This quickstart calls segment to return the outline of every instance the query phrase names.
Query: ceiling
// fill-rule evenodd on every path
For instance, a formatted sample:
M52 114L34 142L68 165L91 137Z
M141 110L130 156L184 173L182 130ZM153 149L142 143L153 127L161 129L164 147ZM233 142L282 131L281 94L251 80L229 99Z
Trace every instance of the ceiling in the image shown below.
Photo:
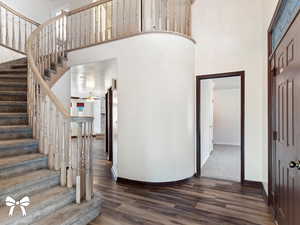
M240 77L229 77L225 78L221 78L213 79L214 87L214 89L235 89L240 88Z
M82 97L82 98L91 96L96 97L101 97L105 95L106 80L110 77L114 77L116 73L116 59L111 59L99 62L81 65L71 67L71 96L74 97Z

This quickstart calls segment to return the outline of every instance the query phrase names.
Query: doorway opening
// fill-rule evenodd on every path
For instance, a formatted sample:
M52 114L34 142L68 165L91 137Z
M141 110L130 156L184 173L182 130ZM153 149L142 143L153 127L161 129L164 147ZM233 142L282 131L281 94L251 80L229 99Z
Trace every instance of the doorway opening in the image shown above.
M207 75L200 75L196 77L196 124L197 168L196 177L207 177L219 179L235 181L244 183L244 142L245 86L244 71L237 72Z
M72 66L70 69L71 94L70 99L71 103L71 107L70 111L72 116L86 116L93 117L93 134L94 138L93 145L93 150L98 157L97 160L99 160L103 163L111 166L114 178L116 176L117 166L117 132L118 129L117 124L117 98L117 59L108 59L102 61ZM74 140L76 137L78 127L73 126L71 131Z

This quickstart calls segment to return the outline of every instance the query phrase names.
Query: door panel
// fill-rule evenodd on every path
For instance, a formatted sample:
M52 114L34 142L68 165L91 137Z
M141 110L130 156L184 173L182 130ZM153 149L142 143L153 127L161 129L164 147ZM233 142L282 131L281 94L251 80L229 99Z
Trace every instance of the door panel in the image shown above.
M275 149L276 149L276 194L276 218L279 224L280 225L300 225L300 219L299 213L300 207L300 164L296 164L300 158L300 121L300 16L298 16L277 49L275 53L277 60L275 60L277 73L275 77L276 102L275 113L276 123L277 137Z
M300 158L300 143L298 139L300 139L300 56L299 58L300 50L300 16L298 16L290 29L280 44L276 51L277 58L276 63L276 69L277 73L275 77L276 102L275 113L277 134L276 147L276 195L276 218L279 224L280 225L300 225L299 215L300 203L299 204L300 190L300 164L296 164Z
M288 71L282 73L276 78L277 92L277 121L278 139L276 145L277 145L278 173L277 183L278 189L278 208L279 218L282 225L298 225L293 222L295 219L294 211L296 202L295 183L295 179L299 179L297 168L290 168L290 164L293 160L295 162L298 160L297 155L297 150L295 140L295 129L299 129L295 121L295 116L299 117L300 115L295 113L295 108L300 102L300 93L295 93L295 79L300 80L293 73Z

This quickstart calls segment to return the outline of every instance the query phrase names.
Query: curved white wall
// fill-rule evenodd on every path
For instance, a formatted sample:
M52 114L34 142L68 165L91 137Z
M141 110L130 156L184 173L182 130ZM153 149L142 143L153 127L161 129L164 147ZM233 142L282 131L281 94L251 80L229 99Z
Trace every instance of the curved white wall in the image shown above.
M148 182L165 182L181 180L192 176L195 172L195 106L194 48L194 43L182 37L169 34L145 34L77 51L69 53L69 61L71 65L83 64L113 58L117 58L118 70L117 78L118 84L118 162L114 162L114 169L119 177Z

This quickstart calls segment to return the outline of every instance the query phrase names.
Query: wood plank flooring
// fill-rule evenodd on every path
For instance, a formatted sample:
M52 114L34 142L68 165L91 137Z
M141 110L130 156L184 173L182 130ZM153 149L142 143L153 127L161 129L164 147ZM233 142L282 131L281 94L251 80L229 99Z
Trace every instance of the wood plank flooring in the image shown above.
M273 225L271 214L263 199L260 191L254 188L245 187L241 187L239 183L203 178L192 178L188 182L174 186L161 187L136 185L130 184L117 184L113 181L110 170L111 165L106 160L106 155L104 149L104 142L100 140L96 140L94 146L94 150L95 158L94 162L95 176L95 190L101 192L104 198L102 215L95 219L90 225Z

